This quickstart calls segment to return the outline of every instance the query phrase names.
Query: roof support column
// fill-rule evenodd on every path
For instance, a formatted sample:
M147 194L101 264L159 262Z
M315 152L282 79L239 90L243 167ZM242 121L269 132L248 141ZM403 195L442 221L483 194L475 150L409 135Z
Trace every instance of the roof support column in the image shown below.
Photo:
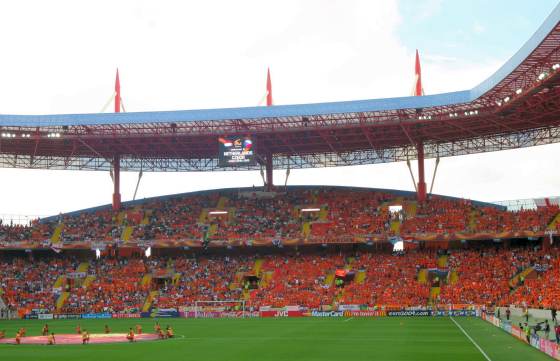
M273 160L272 153L267 151L266 156L266 191L273 191L274 186L273 183Z
M542 250L546 250L545 251L549 250L553 241L553 238L552 233L548 232L545 232L544 237L543 237L541 242Z
M120 184L120 155L116 154L113 159L113 182L114 186L113 201L112 203L114 212L120 210L121 205ZM121 107L120 82L118 70L117 68L115 84L115 88L114 107L115 113L120 113Z
M113 159L113 179L114 187L113 200L112 204L113 206L113 210L116 211L120 210L121 205L120 184L120 157L119 155L115 155Z
M426 184L425 180L424 161L425 161L424 154L424 147L423 142L417 142L418 165L418 177L417 198L418 202L424 202L426 199Z

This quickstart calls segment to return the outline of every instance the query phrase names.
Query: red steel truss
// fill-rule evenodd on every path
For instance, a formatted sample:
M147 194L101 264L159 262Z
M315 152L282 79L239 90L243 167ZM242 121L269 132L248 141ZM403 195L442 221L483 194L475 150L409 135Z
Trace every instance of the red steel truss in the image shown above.
M560 62L560 26L557 25L524 61L500 82L473 102L427 108L302 116L158 123L27 127L14 126L2 127L0 131L29 137L0 138L0 167L47 169L110 170L114 159L120 159L120 169L127 171L211 171L223 169L217 166L218 147L217 136L224 134L253 135L259 164L249 167L235 168L240 170L257 169L271 162L275 169L322 167L381 163L418 159L418 144L422 144L425 158L443 157L511 149L560 142L560 71L556 65ZM48 137L52 133L59 133L60 137Z

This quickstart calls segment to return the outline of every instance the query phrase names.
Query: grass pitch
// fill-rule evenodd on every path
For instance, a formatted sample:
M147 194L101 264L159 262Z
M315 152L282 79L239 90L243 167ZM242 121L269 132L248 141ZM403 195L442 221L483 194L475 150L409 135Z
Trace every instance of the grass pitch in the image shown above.
M485 357L449 318L300 318L272 319L159 319L162 328L169 324L174 328L177 338L168 340L118 344L37 346L29 345L0 345L0 360L58 360L92 361L127 360L141 361L170 360L223 361L250 360L269 361L305 360L338 361L382 360L395 361L407 360L446 361L488 361ZM551 360L549 357L480 319L470 318L454 318L489 357L491 361L516 361ZM152 332L155 319L128 319L84 320L78 322L91 333L102 333L104 324L108 324L114 332L125 332L136 324L141 324L145 332ZM29 335L39 335L44 321L18 320L14 321L0 321L0 330L5 329L8 336L13 338L18 327L26 327ZM78 320L50 320L49 327L55 334L74 333Z

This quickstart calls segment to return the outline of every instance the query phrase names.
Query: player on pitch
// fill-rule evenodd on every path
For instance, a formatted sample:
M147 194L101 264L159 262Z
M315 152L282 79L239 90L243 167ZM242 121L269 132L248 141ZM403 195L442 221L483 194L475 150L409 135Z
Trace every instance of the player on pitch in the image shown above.
M132 327L129 330L129 331L126 337L129 341L130 342L134 342L135 340L135 335L133 330Z
M89 344L90 339L90 335L88 331L86 330L84 330L82 334L82 344Z

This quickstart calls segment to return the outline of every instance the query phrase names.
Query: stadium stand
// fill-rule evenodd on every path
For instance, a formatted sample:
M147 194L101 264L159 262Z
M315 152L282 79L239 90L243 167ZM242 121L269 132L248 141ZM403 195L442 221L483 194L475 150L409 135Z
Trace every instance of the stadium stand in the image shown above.
M356 304L382 308L423 307L430 305L513 305L537 307L558 307L558 293L552 290L560 278L559 251L555 248L540 249L535 242L506 240L496 243L488 235L485 241L466 242L459 239L443 242L417 241L423 236L462 233L508 234L521 231L541 232L557 226L558 206L551 205L512 212L500 207L465 200L433 196L425 204L417 204L413 194L345 188L301 188L277 195L256 196L250 192L210 192L152 199L127 206L122 211L114 212L109 208L58 216L26 226L0 225L0 241L4 246L23 241L36 241L61 247L78 243L94 245L104 241L119 244L119 253L107 248L100 259L90 259L91 251L77 250L52 256L16 253L1 260L0 283L6 305L24 314L33 308L68 314L96 312L136 313L154 308L172 308L191 305L196 301L244 300L253 308L298 305L310 308L335 307L342 304ZM140 241L179 240L187 238L199 240L203 246L195 249L177 249L145 259L137 245ZM260 237L276 240L259 249L248 247L226 247L230 240L246 242ZM383 237L383 241L326 246L352 237ZM388 239L404 241L404 252L393 252ZM292 239L299 239L302 249L288 245ZM390 212L391 205L400 207L397 212Z
M58 258L36 261L20 258L1 262L2 290L9 306L24 312L34 309L43 309L61 313L80 313L103 312L135 313L140 311L151 291L157 291L152 307L168 308L192 305L195 301L208 300L245 299L254 309L263 306L282 307L292 305L300 305L311 308L330 307L340 304L355 304L381 308L426 307L430 300L430 285L419 281L418 275L421 269L438 270L436 251L428 249L399 253L384 251L350 251L277 254L269 254L261 257L241 255L204 255L170 258L134 259L136 258L90 260L87 276L76 272L79 261ZM486 248L482 250L460 250L451 252L446 273L457 272L457 280L453 282L450 277L442 278L438 304L489 305L522 305L536 308L558 306L556 284L559 278L560 252L554 248L547 253L531 248ZM517 288L512 289L509 283L510 278L529 266L539 268L538 278L524 280ZM62 292L70 293L63 306L56 303ZM340 284L336 281L340 270L347 271ZM144 274L152 275L151 282L144 284ZM88 276L96 279L89 284L83 283ZM360 281L356 275L362 272L366 275ZM257 272L254 265L260 263L261 267Z
M396 235L413 238L435 235L462 233L496 233L526 231L531 232L544 232L552 222L555 229L560 225L553 221L559 212L557 204L529 210L508 211L503 207L480 204L467 200L433 196L425 203L418 205L412 192L392 193L385 191L354 189L312 188L293 190L263 197L240 192L210 192L202 194L189 194L165 199L155 198L131 205L118 212L114 212L108 207L99 210L79 212L50 218L29 226L0 226L0 240L3 244L25 240L41 240L59 238L62 243L109 241L120 240L126 242L150 240L223 240L234 241L263 238L285 240L296 239L319 243L336 240L371 236L388 237ZM403 209L397 213L391 213L388 208L393 205L399 205Z

